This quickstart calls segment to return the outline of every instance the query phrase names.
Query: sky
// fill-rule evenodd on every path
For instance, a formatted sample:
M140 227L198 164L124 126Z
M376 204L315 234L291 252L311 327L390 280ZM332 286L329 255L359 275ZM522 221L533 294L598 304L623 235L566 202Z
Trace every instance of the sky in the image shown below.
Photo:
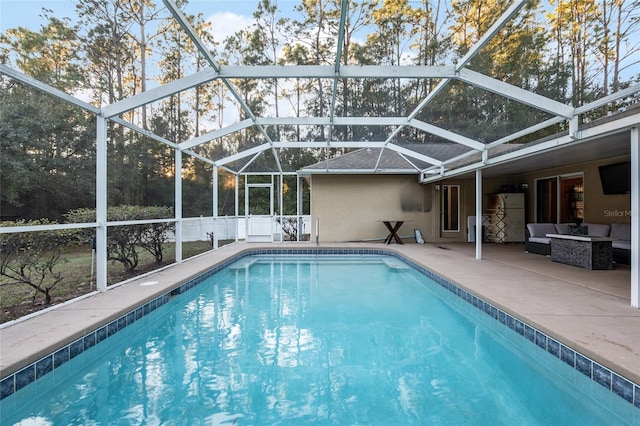
M200 12L213 23L216 30L216 39L221 41L226 37L245 27L252 22L252 14L258 4L258 0L191 0L187 8L187 13L194 14ZM40 16L43 7L53 10L55 16L75 16L75 0L0 0L0 32L4 33L7 29L22 26L36 31L44 22ZM284 12L289 12L298 1L278 1L279 8ZM164 7L162 0L156 0L158 7Z
M184 12L194 15L200 13L210 22L214 38L220 44L224 39L240 30L248 27L254 22L253 14L260 0L190 0ZM75 10L76 0L0 0L0 33L4 33L8 28L25 27L37 32L45 22L41 16L43 7L53 11L53 15L60 18L65 17L76 18ZM282 15L294 16L293 7L300 4L300 0L278 0L278 6ZM234 107L225 113L225 122L232 123L238 121L238 113ZM157 8L164 8L163 0L155 0ZM90 100L80 92L75 95L84 100ZM287 105L281 105L281 110L287 109Z

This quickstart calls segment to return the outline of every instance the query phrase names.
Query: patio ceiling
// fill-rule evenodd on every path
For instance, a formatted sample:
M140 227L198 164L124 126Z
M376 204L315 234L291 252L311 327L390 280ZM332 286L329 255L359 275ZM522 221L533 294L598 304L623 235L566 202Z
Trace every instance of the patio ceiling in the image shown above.
M260 155L271 155L274 161L272 171L283 172L279 156L281 150L307 148L319 150L368 148L377 150L378 159L368 171L381 172L384 152L390 151L414 168L423 182L471 172L481 167L491 174L507 174L579 160L585 160L629 154L629 135L619 131L630 127L624 123L614 129L592 134L584 133L579 125L579 116L595 109L640 92L640 85L634 85L578 108L504 82L468 68L469 62L525 7L526 0L515 0L457 63L440 66L400 65L396 66L344 64L342 48L350 1L342 0L337 46L332 65L280 66L237 66L220 64L174 0L162 0L167 9L195 45L209 67L203 70L120 101L98 108L26 76L4 65L0 65L0 72L144 134L209 164L241 174ZM222 82L246 118L186 141L169 141L122 119L124 113L214 80ZM514 131L498 140L491 141L477 140L418 118L423 110L438 96L446 93L447 87L453 83L462 84L495 94L505 99L545 113L546 119L528 128ZM427 79L439 83L407 115L394 117L366 116L341 116L336 109L338 86L343 79L384 79L388 78ZM294 79L324 79L333 83L328 110L324 116L290 117L275 117L254 112L233 82L237 79ZM440 142L455 143L461 148L455 157L436 158L411 147L411 141L399 141L397 137L402 128L410 128L431 135ZM250 128L255 129L259 135L252 146L222 158L209 157L196 150L199 146L216 142L228 135ZM285 126L321 126L325 128L324 139L309 141L276 140L267 132L268 127ZM338 126L385 126L394 130L380 140L356 141L335 139L333 129ZM566 134L547 144L536 144L537 148L514 142L559 123L565 123ZM562 156L553 151L560 147L564 149ZM509 149L498 149L504 145Z

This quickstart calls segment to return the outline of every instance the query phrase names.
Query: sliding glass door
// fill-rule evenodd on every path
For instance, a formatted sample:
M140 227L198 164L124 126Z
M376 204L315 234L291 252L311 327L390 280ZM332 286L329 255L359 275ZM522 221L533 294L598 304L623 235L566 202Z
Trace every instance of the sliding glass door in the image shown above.
M580 223L583 221L584 203L583 192L583 174L568 175L556 176L537 180L535 189L536 211L536 222L540 223L544 222L559 223Z

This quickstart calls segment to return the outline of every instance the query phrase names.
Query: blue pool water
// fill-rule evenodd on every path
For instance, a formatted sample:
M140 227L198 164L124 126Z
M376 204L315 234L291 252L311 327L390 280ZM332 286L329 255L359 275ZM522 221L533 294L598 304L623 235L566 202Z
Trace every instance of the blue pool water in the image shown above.
M50 425L89 424L197 425L202 424L316 424L553 425L640 424L640 410L503 325L396 258L362 256L252 257L245 257L147 315L0 402L0 424Z

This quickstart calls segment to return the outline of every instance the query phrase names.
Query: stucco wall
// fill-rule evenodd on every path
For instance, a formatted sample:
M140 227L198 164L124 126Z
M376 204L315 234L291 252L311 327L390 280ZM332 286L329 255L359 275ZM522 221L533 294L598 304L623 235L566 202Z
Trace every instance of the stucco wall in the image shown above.
M314 175L311 179L311 195L312 239L315 239L315 229L316 219L319 219L319 242L334 242L359 241L373 239L384 239L388 233L381 220L406 220L398 235L413 237L413 229L420 228L425 234L425 229L431 226L433 205L432 186L418 184L417 175Z

